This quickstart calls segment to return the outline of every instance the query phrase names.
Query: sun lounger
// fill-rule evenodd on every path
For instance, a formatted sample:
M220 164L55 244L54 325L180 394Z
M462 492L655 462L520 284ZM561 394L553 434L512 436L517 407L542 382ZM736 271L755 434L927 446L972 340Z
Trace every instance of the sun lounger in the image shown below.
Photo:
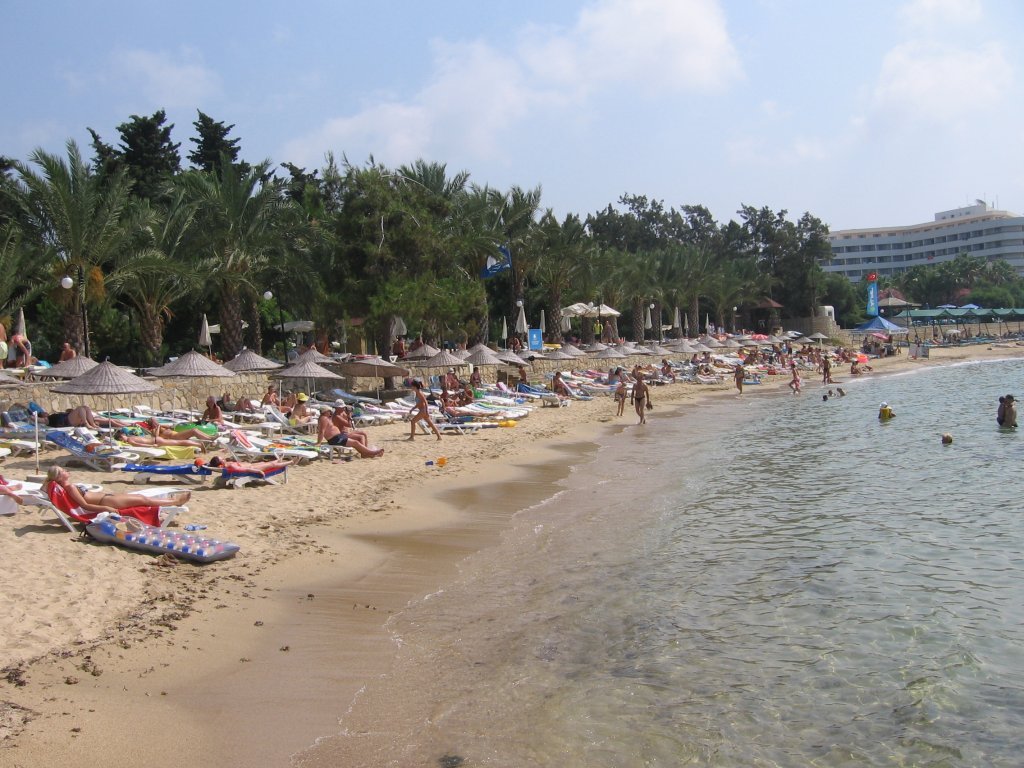
M121 471L135 473L132 482L136 484L142 484L155 480L171 479L188 481L194 483L202 483L205 478L214 475L214 470L191 463L169 465L129 463L116 464L113 468Z
M72 521L85 525L89 524L98 513L88 512L74 505L61 487L50 483L48 495L53 510L62 523L73 533L77 532ZM154 505L125 508L118 510L118 514L128 517L133 517L148 525L164 527L175 517L182 512L189 511L185 506L158 506ZM157 489L157 493L147 494L151 496L159 496L179 490Z
M51 430L46 433L45 439L65 450L69 455L62 457L64 462L78 462L100 471L111 471L115 463L135 462L140 457L138 453L116 450L102 444L92 443L98 447L90 450L86 444L73 435L57 430Z
M239 430L233 430L226 447L236 461L244 461L259 460L271 458L297 458L302 465L312 460L318 458L320 454L317 448L310 446L287 446L248 434Z

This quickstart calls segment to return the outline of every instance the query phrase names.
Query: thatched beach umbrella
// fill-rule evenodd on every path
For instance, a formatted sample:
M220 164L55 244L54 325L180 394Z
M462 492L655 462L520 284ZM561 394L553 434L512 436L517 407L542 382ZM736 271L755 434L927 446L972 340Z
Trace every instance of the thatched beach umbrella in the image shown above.
M252 350L245 348L237 356L228 362L224 363L224 367L236 373L267 371L282 368L281 364L268 359L261 356Z
M428 344L425 343L417 349L411 351L406 355L405 360L420 360L429 358L439 353L441 350L435 348Z
M614 348L606 347L590 356L594 359L625 359L626 355L621 353Z
M420 367L429 368L449 368L464 367L468 364L457 356L446 350L441 350L432 356L415 362L413 364Z
M336 370L343 375L352 377L383 378L409 375L409 370L394 364L378 356L371 356L366 358L352 359L335 365Z
M573 357L587 356L587 353L580 349L569 343L565 343L561 345L560 350L561 351Z
M468 357L464 359L464 363L476 366L495 366L503 364L503 362L495 352L485 347L472 352Z
M270 378L281 379L298 379L305 380L307 390L312 381L319 380L342 380L342 376L310 360L307 359L270 374Z
M69 379L74 378L90 370L99 364L90 358L82 356L78 356L59 363L47 369L39 374L41 378L58 378Z
M150 371L151 375L159 377L178 377L187 378L220 377L228 378L235 377L236 373L202 355L194 350L190 350L172 362Z
M526 360L509 350L502 350L495 355L500 361L508 365L515 366L525 365L529 363Z

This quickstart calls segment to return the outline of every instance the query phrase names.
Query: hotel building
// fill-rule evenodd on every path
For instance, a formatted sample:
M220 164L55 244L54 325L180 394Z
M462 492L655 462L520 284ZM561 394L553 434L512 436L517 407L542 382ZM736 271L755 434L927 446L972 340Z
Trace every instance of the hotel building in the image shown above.
M870 272L876 272L881 276L892 276L918 265L931 265L952 260L960 254L979 256L991 261L1003 259L1024 277L1024 216L993 208L979 199L974 205L936 213L934 221L917 225L833 231L829 236L833 254L831 262L821 265L825 272L839 272L857 283Z

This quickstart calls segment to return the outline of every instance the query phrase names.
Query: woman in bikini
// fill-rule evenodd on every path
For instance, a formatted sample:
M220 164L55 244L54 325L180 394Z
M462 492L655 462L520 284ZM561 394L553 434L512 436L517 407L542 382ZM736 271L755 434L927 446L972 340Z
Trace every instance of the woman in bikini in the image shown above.
M47 473L44 489L48 494L51 483L61 487L71 503L88 512L100 513L104 511L115 512L119 510L133 507L178 506L187 502L191 494L187 490L161 498L126 493L112 493L100 491L81 491L78 486L71 482L69 473L61 466L52 466Z
M631 400L635 407L636 412L639 418L639 424L646 424L646 409L650 396L650 391L644 380L643 374L637 371L636 380L633 386Z

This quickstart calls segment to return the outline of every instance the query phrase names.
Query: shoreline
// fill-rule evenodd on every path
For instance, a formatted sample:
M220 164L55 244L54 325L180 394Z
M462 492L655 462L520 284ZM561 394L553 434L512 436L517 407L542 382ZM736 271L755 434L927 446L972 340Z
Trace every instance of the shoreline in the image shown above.
M472 487L537 476L509 504L534 503L553 491L553 477L584 457L606 428L636 428L634 414L615 419L610 397L556 409L541 408L513 429L486 430L480 434L403 444L406 424L370 428L371 438L387 447L386 459L295 468L287 485L272 488L194 492L190 519L210 524L210 533L241 541L243 548L235 560L203 567L186 564L162 569L149 557L100 545L76 545L70 536L49 525L18 526L38 513L22 512L9 527L30 529L11 537L7 557L37 539L52 556L46 571L70 569L89 559L95 561L86 593L94 593L112 577L123 579L127 588L103 595L99 630L88 628L82 641L61 644L33 660L7 665L0 709L0 761L28 767L67 762L162 765L199 755L225 765L248 763L284 765L319 738L340 731L338 722L363 687L388 669L393 653L385 619L413 600L441 587L468 553L484 548L508 526L508 514L469 515L452 507L450 495L462 493L471 507ZM961 361L1024 356L1024 347L953 347L928 360L912 361L903 356L879 360L872 376ZM715 386L678 384L653 389L654 405L682 405L735 394L731 381ZM745 391L744 397L785 389L788 377L778 376ZM75 476L110 485L111 475L76 471ZM446 468L425 466L435 454L448 456ZM820 397L821 384L811 381L803 396ZM121 612L112 606L124 592L129 598ZM123 736L123 722L132 722L132 734Z

